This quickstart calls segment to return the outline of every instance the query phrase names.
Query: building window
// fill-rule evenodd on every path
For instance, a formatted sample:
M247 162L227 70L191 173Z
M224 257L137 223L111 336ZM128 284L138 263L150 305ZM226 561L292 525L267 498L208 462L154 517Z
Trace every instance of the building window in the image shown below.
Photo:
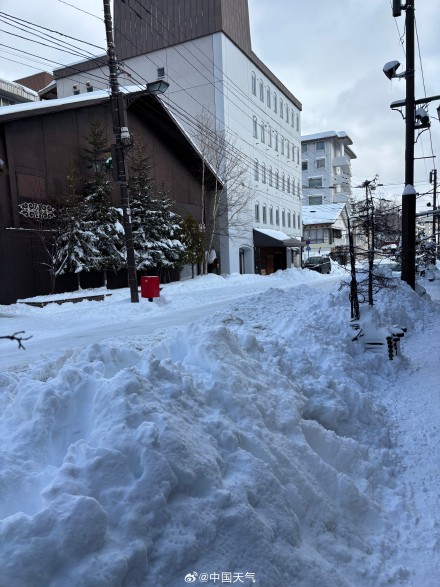
M286 214L284 208L282 211L282 227L285 227L286 225Z
M267 224L267 208L266 204L264 204L262 210L262 220L264 224Z
M290 177L288 174L287 179L287 192L290 193L291 187Z
M283 118L284 118L284 105L283 100L281 97L279 101L280 113L280 117Z
M325 142L323 141L319 141L315 143L316 152L317 151L325 151Z
M285 152L284 145L285 145L284 141L284 137L282 136L280 136L281 152L282 155L284 155L284 150Z
M256 116L253 116L253 136L256 138L258 138L258 125Z
M299 166L299 147L296 151L296 162Z
M277 112L277 96L275 92L273 95L274 111L276 114Z
M286 139L286 143L287 157L289 160L290 156L290 144L288 139Z
M302 161L301 165L302 167L302 171L307 171L308 169L308 161Z
M322 196L312 195L310 197L309 195L308 201L309 205L322 205Z
M160 67L158 68L157 69L157 78L164 78L165 76L165 69L164 67Z
M257 181L259 180L259 167L258 160L255 160L254 163L254 180Z
M275 175L275 188L278 189L279 189L279 172L280 171L276 170Z
M285 111L286 118L286 122L289 123L289 108L287 102L285 107L286 113Z
M317 177L313 178L309 178L308 181L308 187L311 188L321 188L322 186L322 177Z
M271 205L269 212L269 221L270 225L273 225L273 208Z
M292 108L291 113L291 126L294 127L295 115L294 111L293 110Z
M278 151L278 132L276 131L274 131L275 137L275 150Z
M268 178L269 186L273 187L273 176L272 167L269 167L268 172Z
M252 94L255 95L256 95L256 76L255 72L252 72L251 82L252 88Z
M285 189L285 175L283 171L282 176L282 190L284 193Z
M264 101L264 87L262 79L261 81L260 79L259 84L260 99L263 103Z
M255 222L257 222L257 224L260 220L260 209L258 201L255 205Z
M269 124L268 131L268 146L271 147L272 147L272 130Z
M325 168L325 159L323 158L321 159L316 159L316 168Z
M292 218L292 227L295 228L296 228L296 218L295 213L293 213Z
M291 226L291 213L290 210L287 214L287 223L289 229Z
M266 95L267 106L270 108L271 106L271 91L269 86L267 86Z
M279 226L280 224L280 216L279 209L277 206L276 211L276 225Z
M308 144L306 143L302 143L301 145L301 149L302 153L307 153L308 151Z
M299 133L300 129L300 119L299 114L297 114L296 119L296 129Z
M262 143L265 143L265 127L264 122L261 122L260 127L260 138Z
M262 183L266 184L266 166L264 162L262 165Z

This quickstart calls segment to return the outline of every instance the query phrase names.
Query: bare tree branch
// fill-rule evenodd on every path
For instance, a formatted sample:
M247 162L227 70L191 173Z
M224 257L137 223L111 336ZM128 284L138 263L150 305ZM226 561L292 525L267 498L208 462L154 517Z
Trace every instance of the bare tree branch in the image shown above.
M6 339L10 340L15 341L18 343L18 348L21 349L25 350L25 348L22 342L28 340L32 338L32 336L24 337L18 335L20 335L25 333L25 331L19 331L12 334L13 335L8 335L0 336L0 339Z

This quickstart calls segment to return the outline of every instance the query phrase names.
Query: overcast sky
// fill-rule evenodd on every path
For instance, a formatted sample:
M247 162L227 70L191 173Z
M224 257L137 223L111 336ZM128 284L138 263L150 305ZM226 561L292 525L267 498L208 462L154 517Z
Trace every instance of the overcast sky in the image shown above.
M381 71L386 62L396 59L402 63L401 72L405 69L404 25L405 13L399 18L392 18L391 0L270 0L248 0L250 13L253 50L302 103L302 134L333 130L343 130L351 137L357 158L353 163L353 186L378 174L388 193L400 194L403 189L405 124L399 113L390 109L390 102L405 98L405 81L389 81ZM3 12L105 47L105 33L102 21L90 15L102 17L102 0L41 0L35 3L24 0L1 0ZM416 97L440 95L440 2L436 0L416 0L417 37L416 46ZM18 52L22 50L66 64L79 60L73 55L56 53L42 44L30 44L23 40L0 31L0 78L17 79L44 69L50 71L57 66ZM423 133L416 143L415 157L427 157L440 153L440 123L433 118L431 131ZM421 191L426 190L429 173L437 161L429 158L417 160L415 164L415 185ZM438 101L430 105L430 116L437 116ZM26 32L15 29L15 34L29 36ZM0 29L7 31L13 30L2 23ZM99 49L90 47L91 52L99 53Z

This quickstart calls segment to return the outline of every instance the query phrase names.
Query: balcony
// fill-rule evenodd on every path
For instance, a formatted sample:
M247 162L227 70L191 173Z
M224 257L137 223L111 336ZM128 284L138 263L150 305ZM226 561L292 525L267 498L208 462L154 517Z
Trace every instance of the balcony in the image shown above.
M344 171L348 171L351 167L350 158L346 156L340 156L338 157L333 157L332 162L332 166L335 167L341 167Z

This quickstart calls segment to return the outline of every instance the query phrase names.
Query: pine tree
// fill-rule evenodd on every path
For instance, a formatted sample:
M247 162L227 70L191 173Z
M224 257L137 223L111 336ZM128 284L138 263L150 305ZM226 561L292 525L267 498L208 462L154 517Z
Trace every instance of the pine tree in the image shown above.
M96 237L97 259L90 258L88 269L94 269L106 272L110 270L116 272L125 265L124 238L124 233L122 225L122 215L120 211L111 205L111 193L112 185L107 176L102 164L101 170L87 181L84 191L84 211L83 218L84 228ZM99 121L93 121L90 126L90 131L87 139L91 147L87 152L86 158L92 168L92 160L96 159L102 162L110 157L110 153L106 148L107 142L102 125Z
M136 264L136 268L141 271L156 268L159 272L165 269L174 269L182 266L182 258L185 248L181 241L181 218L172 211L172 202L168 197L164 188L158 190L150 175L150 168L148 159L142 154L142 146L137 146L132 156L132 168L130 186L130 207Z

